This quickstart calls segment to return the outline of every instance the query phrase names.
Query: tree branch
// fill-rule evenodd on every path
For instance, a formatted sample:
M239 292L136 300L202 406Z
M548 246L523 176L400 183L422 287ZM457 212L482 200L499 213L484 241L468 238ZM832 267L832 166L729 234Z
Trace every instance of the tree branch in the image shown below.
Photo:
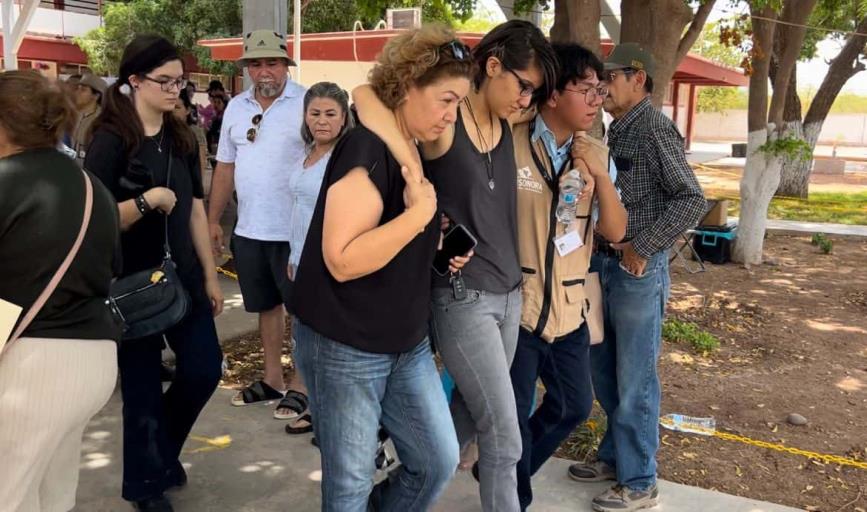
M700 35L707 20L717 0L704 0L699 6L687 30L679 42L676 54L677 56L676 61L679 62L685 57Z
M769 110L768 117L769 122L775 124L778 129L782 129L783 113L789 81L806 34L806 28L804 24L815 7L817 0L787 0L784 5L780 20L788 23L777 26L776 31L783 31L779 38L781 49L778 59L778 68L773 87L774 92Z
M829 63L829 68L812 102L804 119L804 124L820 122L826 118L834 101L845 84L851 77L865 69L865 64L859 61L859 56L867 43L867 36L851 34L847 39L839 54ZM854 32L863 34L867 32L867 15L859 23Z

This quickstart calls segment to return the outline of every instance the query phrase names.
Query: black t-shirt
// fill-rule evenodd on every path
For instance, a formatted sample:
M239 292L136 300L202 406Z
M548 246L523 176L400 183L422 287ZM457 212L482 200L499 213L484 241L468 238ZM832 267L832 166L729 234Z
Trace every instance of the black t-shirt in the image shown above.
M190 226L193 198L203 199L203 191L198 154L180 155L172 149L171 137L167 134L164 138L161 132L142 141L136 154L128 159L121 137L106 129L101 128L94 132L84 165L88 170L101 179L119 203L134 198L153 187L166 186L169 155L172 154L171 182L168 187L176 194L177 202L168 219L169 243L173 260L177 266L180 279L194 300L207 302L204 286L203 272L194 248ZM163 214L154 210L132 225L121 237L123 261L122 276L155 267L162 261L165 236L165 222Z
M400 166L388 151L383 141L363 126L358 126L344 136L335 148L327 168L300 262L293 294L293 309L299 319L322 335L364 351L376 353L400 353L412 349L427 336L431 282L430 271L439 237L438 223L434 218L426 229L409 243L383 268L369 275L343 283L337 282L326 268L322 253L322 234L326 195L329 187L355 168L362 167L368 170L370 178L381 195L384 207L380 225L386 224L405 211L403 196L405 182L400 171Z
M0 281L0 298L23 307L22 317L33 304L58 269L76 240L83 219L85 186L82 174L73 160L53 148L26 151L0 160ZM91 176L93 184L93 205L90 223L78 253L58 286L23 335L29 337L76 339L119 339L121 331L106 303L117 255L119 224L116 202L99 180Z
M490 152L495 188L491 190L485 161L487 157L479 152L468 137L461 115L457 115L454 140L450 149L441 157L423 162L437 191L438 208L449 217L454 224L463 224L478 240L473 257L461 271L467 288L497 293L507 293L520 284L522 278L518 253L517 224L517 186L516 167L511 129L505 121L501 121L502 136L498 144ZM434 287L450 287L449 277L434 276Z

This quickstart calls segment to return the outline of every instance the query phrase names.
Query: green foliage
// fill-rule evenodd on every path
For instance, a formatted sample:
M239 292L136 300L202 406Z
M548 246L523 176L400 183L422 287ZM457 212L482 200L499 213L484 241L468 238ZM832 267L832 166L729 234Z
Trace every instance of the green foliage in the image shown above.
M721 41L721 37L724 32L725 22L708 22L707 23L690 51L715 62L733 67L740 66L743 57L742 53L737 47L730 44L725 44Z
M833 242L827 238L823 240L819 241L818 245L823 254L830 254L833 249Z
M867 0L820 0L808 19L807 25L811 26L831 28L840 31L830 33L824 30L811 29L807 31L800 55L800 60L809 60L816 57L818 43L828 37L841 42L847 37L842 31L854 31L860 19L867 15Z
M703 353L707 353L712 352L718 349L720 343L718 339L707 331L703 331L698 325L690 322L683 322L676 319L668 319L663 323L662 330L662 337L669 341L689 344L696 352Z
M757 149L757 150L776 157L782 156L792 160L808 160L812 158L812 149L808 143L803 139L796 137L789 136L772 139Z
M696 105L697 112L723 112L727 110L745 109L747 105L745 95L735 87L700 87L698 94Z
M162 35L177 45L182 52L194 54L202 68L216 74L226 74L234 72L234 64L210 61L208 49L196 46L197 41L204 38L223 37L241 34L241 7L240 0L130 0L106 2L103 9L103 25L75 40L88 57L89 67L98 74L108 75L117 73L123 49L138 34L153 33Z
M833 242L829 239L822 233L814 233L811 240L811 244L819 247L820 250L825 254L830 254L833 249Z
M311 0L302 11L301 24L302 33L313 33L351 31L356 20L361 21L365 29L372 28L380 18L376 16L359 16L359 3L354 0ZM287 33L293 33L293 2L289 2L289 9Z
M858 193L810 193L808 199L776 197L772 199L768 212L768 219L801 221L808 222L835 223L849 225L867 225L867 191ZM724 197L729 200L729 215L739 216L739 196Z
M184 52L195 56L201 68L215 74L235 74L235 63L211 61L209 50L195 44L202 39L238 36L242 31L242 0L117 0L106 2L103 11L103 26L75 40L88 57L89 65L97 74L109 75L117 73L123 49L137 34L156 33L172 41ZM306 33L317 32L350 31L357 19L368 29L385 17L386 9L392 7L410 7L422 5L423 22L437 21L452 25L458 20L468 20L472 14L474 0L431 0L424 2L420 0L311 0L305 9L302 18L302 31ZM291 31L292 20L290 3L289 25L287 32Z

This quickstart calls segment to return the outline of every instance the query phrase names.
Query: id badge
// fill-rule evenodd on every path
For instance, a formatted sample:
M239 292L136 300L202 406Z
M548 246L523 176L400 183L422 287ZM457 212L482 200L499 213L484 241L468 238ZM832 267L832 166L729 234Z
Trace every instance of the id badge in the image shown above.
M554 243L560 256L564 257L585 245L577 229L573 229L564 234L554 239Z

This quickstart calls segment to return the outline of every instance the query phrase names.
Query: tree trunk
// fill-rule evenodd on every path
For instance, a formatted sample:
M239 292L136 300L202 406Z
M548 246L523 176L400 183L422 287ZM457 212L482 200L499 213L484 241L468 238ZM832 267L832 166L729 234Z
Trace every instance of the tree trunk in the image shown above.
M767 1L750 3L753 29L752 72L749 85L748 116L748 155L740 188L741 198L741 215L737 239L733 253L733 259L748 266L762 263L763 257L763 244L769 203L780 182L781 169L786 156L758 149L767 142L772 143L785 135L782 124L786 95L805 32L803 25L818 0L784 0L783 13L787 22L800 26L780 24L776 29L786 27L774 79L774 96L768 109L768 82L774 45L775 22L778 16Z
M599 0L556 0L554 22L550 32L551 41L557 43L576 43L589 49L600 56L600 31L599 27L601 16L601 5Z
M761 17L752 18L753 36L752 63L752 72L750 76L748 98L748 132L747 155L743 177L740 184L740 215L738 233L733 250L732 259L745 265L761 264L768 206L773 193L777 187L779 176L774 176L765 152L758 149L769 140L769 134L773 134L774 126L768 126L766 114L768 110L768 81L773 46L774 22L763 18L776 19L776 14L770 6L758 9L751 5L752 13Z
M769 122L773 124L778 128L782 128L784 121L784 108L789 98L789 89L794 87L794 83L791 79L794 75L797 60L806 32L805 23L819 0L788 0L784 2L780 19L781 23L776 27L775 44L777 67L773 82L773 94L768 116Z
M651 97L652 103L659 108L662 104L669 84L680 62L699 35L716 0L703 0L695 14L684 0L622 0L621 5L622 24L621 29L621 42L637 42L653 55L656 62L656 71L653 78L654 91ZM689 22L689 27L684 34L684 29Z
M815 148L825 120L835 100L845 83L856 74L864 70L866 66L857 59L867 43L867 35L857 35L851 34L847 39L841 51L830 63L828 71L809 108L800 129L806 142L810 145L811 153ZM808 198L809 181L813 165L813 159L788 162L783 166L781 183L776 195ZM867 16L865 16L857 26L854 32L862 34L867 33ZM788 100L786 110L790 109Z
M796 197L804 199L808 197L810 177L814 159L809 159L800 159L786 160L781 171L781 180L776 195L783 197ZM800 136L810 147L812 153L815 149L821 128L821 123L814 123L805 126L801 121L794 123L789 123L786 128L793 136Z

